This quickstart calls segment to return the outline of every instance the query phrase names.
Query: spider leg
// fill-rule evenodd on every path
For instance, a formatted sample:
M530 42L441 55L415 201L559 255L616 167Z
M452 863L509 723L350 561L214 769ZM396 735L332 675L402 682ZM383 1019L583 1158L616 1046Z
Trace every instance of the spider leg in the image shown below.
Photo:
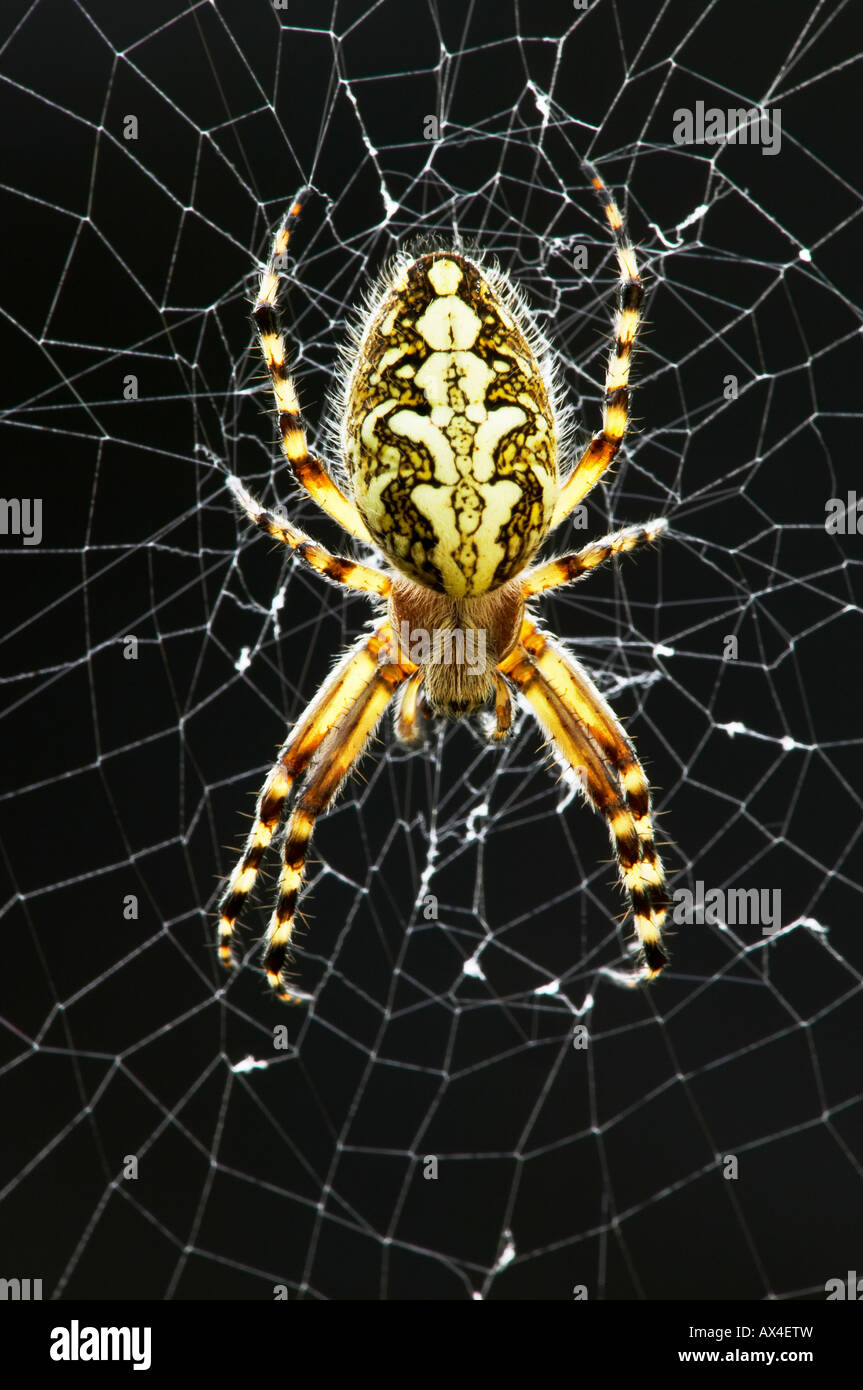
M369 566L332 554L285 519L262 507L235 476L229 475L226 482L251 521L270 536L293 549L309 567L336 583L348 588L387 597L393 583L388 575Z
M428 716L428 712L421 691L424 675L423 671L418 670L403 687L396 718L396 735L401 742L410 745L416 745L422 742L422 726Z
M562 586L581 577L614 556L655 540L667 530L668 524L664 518L659 518L645 524L627 527L588 544L580 550L548 562L528 571L523 582L523 594L526 599Z
M354 502L344 495L321 462L309 453L295 389L287 368L287 346L279 321L277 303L280 277L284 272L289 241L302 209L304 195L300 194L294 201L274 239L271 255L261 275L257 300L251 314L259 333L261 350L269 373L276 402L284 455L296 480L322 509L350 534L368 544L373 544L372 538Z
M242 854L229 880L220 904L219 955L226 968L233 965L232 940L236 924L254 884L265 853L279 827L285 805L294 784L303 774L327 737L344 714L365 692L375 676L382 651L390 639L390 624L383 623L370 635L363 638L348 652L296 723L268 776L258 798L254 822Z
M503 742L508 736L512 726L513 715L512 700L506 681L497 669L494 673L495 687L495 697L494 720L489 737L491 742Z
M578 662L542 633L528 620L523 624L521 638L523 647L558 695L586 729L619 778L642 845L642 858L650 865L655 865L659 878L657 898L665 893L663 869L653 840L652 813L648 783L631 742L608 702Z
M631 354L640 318L640 311L644 293L633 248L624 230L622 217L612 196L593 167L586 163L587 171L597 192L613 235L620 272L617 309L614 323L615 341L610 356L606 374L602 429L593 436L561 489L552 518L550 529L554 529L589 492L617 456L627 428L630 391L629 380Z
M561 758L576 774L583 791L606 820L617 857L621 877L633 907L635 927L642 948L648 978L654 978L668 961L662 946L662 927L668 904L663 868L654 844L648 784L629 740L602 696L576 664L567 658L526 620L519 643L498 667L522 692L541 726L550 736Z
M288 962L297 903L304 875L306 856L316 821L331 805L352 767L360 757L394 692L416 669L412 663L379 665L320 746L294 807L286 830L278 900L267 931L264 964L270 985L284 1002L301 1002L305 997L289 990L283 973Z

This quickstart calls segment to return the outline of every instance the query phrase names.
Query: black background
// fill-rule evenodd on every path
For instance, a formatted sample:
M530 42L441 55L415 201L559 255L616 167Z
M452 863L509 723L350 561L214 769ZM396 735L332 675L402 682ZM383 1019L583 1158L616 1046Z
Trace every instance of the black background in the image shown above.
M859 46L850 7L764 6L616 5L306 4L117 4L4 6L0 92L3 126L3 495L44 498L44 538L37 548L3 536L3 1036L0 1274L43 1278L46 1297L268 1299L280 1283L293 1297L566 1299L582 1284L592 1299L824 1297L824 1282L861 1265L859 537L825 535L824 502L854 486L860 369L855 263L860 211L853 58ZM649 291L629 452L589 505L590 534L662 513L673 527L661 546L544 605L543 614L610 692L650 770L675 885L781 888L784 923L811 922L766 945L757 928L689 927L672 939L673 966L651 990L622 989L607 972L629 968L605 829L585 808L567 805L526 718L512 747L490 751L468 727L437 733L419 755L382 743L318 834L297 981L317 997L309 1011L280 1010L265 990L253 941L266 924L272 876L247 917L247 967L226 983L214 957L212 912L271 753L369 610L291 567L239 522L223 479L229 469L336 548L345 541L285 479L247 315L256 261L296 187L312 184L285 304L310 431L318 435L347 311L391 253L419 232L462 236L495 255L523 288L560 352L564 386L586 430L595 424L616 272L607 236L576 155L590 153L627 208ZM782 151L674 147L674 110L697 102L735 107L763 101L782 110ZM428 871L441 920L424 920L419 886ZM441 145L423 141L426 114L444 113ZM589 275L573 270L574 245L588 246ZM274 1052L271 1030L284 1022L292 1047ZM726 373L740 377L739 399L722 398ZM139 401L122 399L126 374L138 376ZM577 1023L589 1024L588 1050L572 1048ZM423 1156L438 1156L438 1180L423 1180ZM282 585L281 638L268 614ZM123 919L125 895L138 895L139 919ZM739 637L738 660L722 660L727 635ZM554 95L545 124L533 89ZM127 635L139 639L138 661L122 659ZM125 1155L138 1156L138 1179L123 1179ZM737 1156L739 1178L723 1179L724 1156ZM483 978L461 972L478 951Z

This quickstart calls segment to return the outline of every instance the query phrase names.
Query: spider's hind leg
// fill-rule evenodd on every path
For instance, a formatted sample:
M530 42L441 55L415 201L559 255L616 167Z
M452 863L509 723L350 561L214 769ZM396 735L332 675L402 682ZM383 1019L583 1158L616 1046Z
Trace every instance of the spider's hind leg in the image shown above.
M630 368L633 348L640 320L644 290L634 249L625 231L622 216L611 194L593 166L584 160L584 165L600 201L614 240L619 273L613 344L606 369L602 427L591 439L565 481L557 500L552 520L552 529L558 526L587 495L617 457L628 426L630 395Z
M288 245L309 190L303 190L297 195L274 239L269 260L263 268L252 316L258 331L261 351L267 367L275 399L284 456L296 480L320 507L350 534L367 544L373 544L372 538L352 498L343 493L323 463L309 452L295 388L287 366L288 349L278 310L280 278L286 273Z

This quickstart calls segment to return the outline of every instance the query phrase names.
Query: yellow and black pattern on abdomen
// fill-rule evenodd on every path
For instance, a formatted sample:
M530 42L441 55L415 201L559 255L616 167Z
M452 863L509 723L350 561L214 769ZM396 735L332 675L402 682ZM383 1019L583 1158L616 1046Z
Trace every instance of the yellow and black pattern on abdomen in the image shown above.
M357 505L373 537L398 568L410 578L454 597L481 594L506 583L526 565L548 531L558 489L554 414L536 356L513 313L478 267L458 254L440 252L411 261L396 277L363 339L349 387L343 442Z

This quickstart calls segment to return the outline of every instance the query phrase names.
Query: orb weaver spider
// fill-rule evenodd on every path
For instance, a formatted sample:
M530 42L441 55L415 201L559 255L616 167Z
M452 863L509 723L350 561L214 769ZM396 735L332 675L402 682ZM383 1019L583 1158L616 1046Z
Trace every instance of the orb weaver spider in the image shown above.
M428 717L462 718L491 706L486 732L493 742L505 739L512 722L512 691L519 693L588 800L606 820L644 960L638 978L654 978L667 962L661 934L668 902L663 869L655 844L648 784L631 742L603 696L580 665L536 625L527 608L535 598L582 577L610 558L656 538L667 526L661 519L616 531L573 552L532 567L538 548L584 499L616 458L628 426L630 362L644 296L637 261L615 201L592 166L585 165L612 232L620 272L613 344L607 367L602 425L563 478L558 471L562 411L548 353L522 297L499 270L484 269L453 248L395 261L355 334L340 403L342 453L349 485L344 491L308 448L277 312L280 275L305 195L299 194L275 238L252 313L276 402L284 456L296 481L348 535L377 551L381 567L333 555L285 519L260 505L233 475L227 481L247 517L325 579L368 595L385 613L352 647L296 722L259 794L254 824L220 903L219 957L229 967L235 926L294 789L298 789L284 835L278 898L266 935L265 970L277 997L293 1003L309 997L291 988L285 974L310 838L397 692L396 732L402 741L417 742Z

